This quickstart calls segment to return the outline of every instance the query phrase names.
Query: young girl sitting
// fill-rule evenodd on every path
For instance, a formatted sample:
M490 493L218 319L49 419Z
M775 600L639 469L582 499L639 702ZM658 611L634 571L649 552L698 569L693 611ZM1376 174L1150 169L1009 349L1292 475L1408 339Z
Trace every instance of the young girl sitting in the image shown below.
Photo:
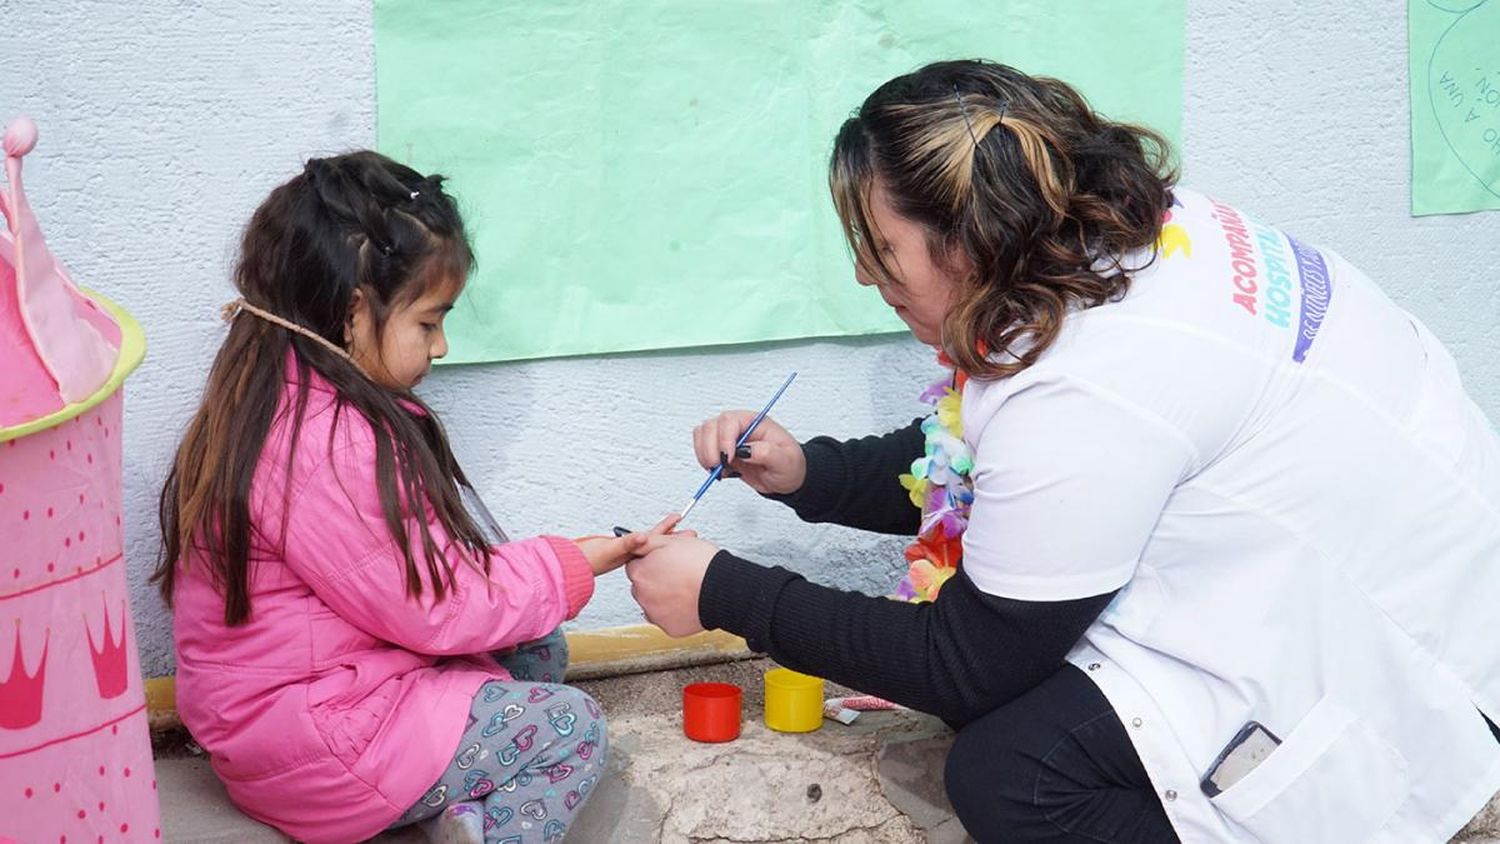
M594 577L623 563L642 536L572 541L550 535L507 543L460 470L437 417L410 390L446 352L442 321L463 287L473 257L457 209L436 175L427 177L370 151L308 162L304 172L274 190L248 223L234 280L242 298L225 309L231 326L161 496L164 557L154 576L175 613L179 712L238 807L301 841L346 843L436 815L455 824L482 822L485 841L558 841L602 774L607 745L604 718L592 698L561 683L567 648L555 628L590 600Z

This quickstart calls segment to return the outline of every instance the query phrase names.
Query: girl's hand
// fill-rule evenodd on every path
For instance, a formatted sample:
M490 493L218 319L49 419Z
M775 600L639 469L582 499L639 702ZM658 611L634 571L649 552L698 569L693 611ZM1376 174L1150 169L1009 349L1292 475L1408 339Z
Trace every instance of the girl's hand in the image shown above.
M574 540L587 559L596 577L617 569L638 555L648 539L654 535L669 534L681 517L673 513L655 525L649 533L635 532L620 537L606 536L592 536L582 537ZM683 535L696 536L692 531L686 531Z
M735 454L735 443L757 414L746 410L730 410L708 419L694 429L694 450L700 465L709 471L723 460L727 461L726 473L736 473L754 490L763 494L790 494L801 488L806 477L806 462L801 446L789 432L769 416L764 419L745 444L749 456Z
M648 621L656 625L670 636L681 637L704 631L698 612L699 593L710 561L720 548L685 532L680 534L653 534L648 537L637 558L627 564L626 571L632 585L632 595L643 610Z
M624 565L636 555L647 539L647 534L633 533L621 537L605 536L591 536L574 539L575 543L587 558L591 569L596 577L614 570Z

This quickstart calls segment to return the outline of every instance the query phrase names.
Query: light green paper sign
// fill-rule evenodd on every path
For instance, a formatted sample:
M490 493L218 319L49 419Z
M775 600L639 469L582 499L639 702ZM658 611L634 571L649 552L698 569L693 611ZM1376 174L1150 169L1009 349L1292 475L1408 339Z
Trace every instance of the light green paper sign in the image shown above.
M680 0L505 2L489 0L377 0L375 11L379 149L420 169L445 173L464 210L480 261L465 295L449 318L450 362L492 361L898 331L904 329L874 291L858 287L826 188L826 161L837 126L881 82L937 59L983 57L1074 82L1106 115L1148 124L1176 140L1181 121L1184 0L833 2L829 0Z
M1409 62L1412 138L1412 214L1421 215L1500 209L1500 0L1408 0Z

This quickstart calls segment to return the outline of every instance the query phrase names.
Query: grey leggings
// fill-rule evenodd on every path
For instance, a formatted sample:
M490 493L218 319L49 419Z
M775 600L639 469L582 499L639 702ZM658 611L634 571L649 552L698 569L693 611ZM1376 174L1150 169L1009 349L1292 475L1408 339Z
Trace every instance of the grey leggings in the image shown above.
M451 764L429 791L392 826L399 827L449 812L482 812L484 841L508 844L561 841L572 821L597 784L605 766L608 745L606 723L598 704L584 692L561 684L567 661L567 645L560 631L494 656L516 679L488 681L476 692L464 732Z

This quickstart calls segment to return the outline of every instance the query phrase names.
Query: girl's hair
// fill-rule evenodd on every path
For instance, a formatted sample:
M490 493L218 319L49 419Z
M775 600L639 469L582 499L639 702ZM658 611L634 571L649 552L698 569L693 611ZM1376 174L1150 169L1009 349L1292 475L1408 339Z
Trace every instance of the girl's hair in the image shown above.
M334 431L343 413L358 413L373 431L379 496L388 530L405 557L406 592L419 597L425 578L439 599L453 583L453 569L428 528L427 508L470 559L490 571L489 541L464 506L464 493L472 493L435 415L410 391L393 391L373 383L349 361L317 341L246 313L235 319L214 361L200 406L187 430L160 496L160 520L164 551L153 576L170 606L177 568L191 547L202 552L213 584L225 598L224 623L238 625L250 617L248 582L252 542L251 487L267 435L280 408L291 424L286 476L288 480L314 373L335 387ZM308 162L303 172L275 189L255 212L244 233L233 281L244 301L312 331L341 349L355 291L369 302L378 340L393 308L415 301L430 290L463 285L474 259L454 200L441 190L442 177L423 175L374 152L363 151ZM409 523L419 525L422 564L413 555ZM503 535L480 506L478 517L492 537ZM297 389L287 408L280 405L289 374Z
M1167 141L1148 129L1109 121L1093 111L1078 92L1059 80L1029 76L1005 65L976 60L934 63L881 85L840 128L830 160L830 189L847 237L860 268L883 282L894 279L879 250L869 208L878 185L897 213L924 226L934 263L949 268L956 249L963 249L974 270L962 283L943 325L942 344L949 357L965 372L982 378L1006 377L1027 368L1054 341L1070 308L1095 306L1125 295L1130 273L1150 265L1175 180ZM1151 247L1150 257L1135 268L1121 265L1128 253Z

